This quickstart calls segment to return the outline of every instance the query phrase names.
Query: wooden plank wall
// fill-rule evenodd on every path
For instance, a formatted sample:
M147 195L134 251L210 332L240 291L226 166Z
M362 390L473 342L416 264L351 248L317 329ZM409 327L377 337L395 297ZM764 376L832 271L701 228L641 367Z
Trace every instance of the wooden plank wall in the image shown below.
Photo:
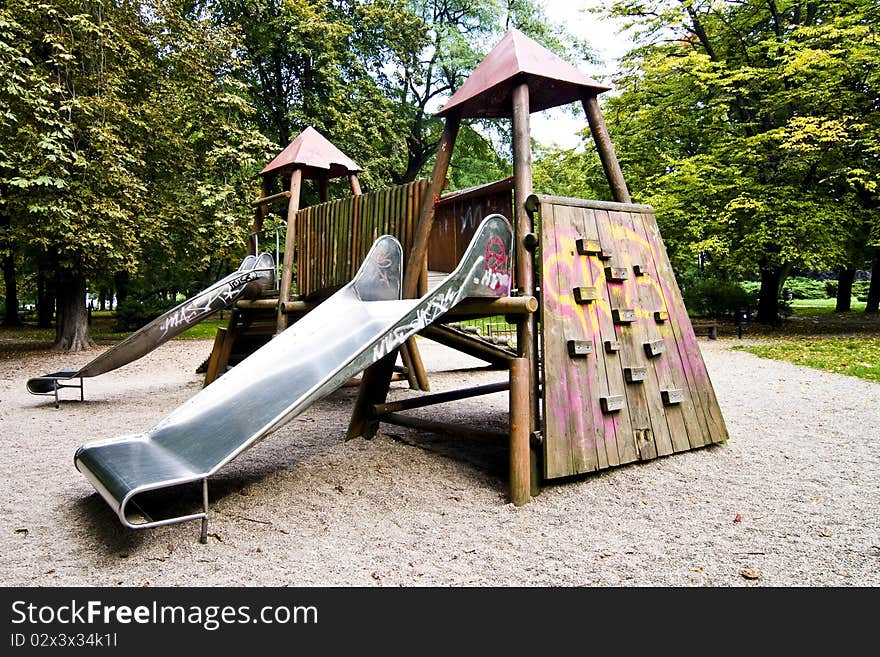
M512 206L513 178L510 178L467 190L463 190L443 195L436 205L434 222L429 240L428 253L428 270L449 273L458 265L476 230L482 220L487 216L494 213L501 214L510 221L513 215Z
M539 203L542 295L543 399L543 426L546 478L553 478L593 471L725 441L728 434L651 208L644 206L584 202L554 198Z
M409 252L422 201L427 189L427 180L419 181L370 193L332 201L300 210L296 220L296 248L297 252L296 295L305 297L343 285L352 279L375 239L384 234L394 235L401 243L406 257Z

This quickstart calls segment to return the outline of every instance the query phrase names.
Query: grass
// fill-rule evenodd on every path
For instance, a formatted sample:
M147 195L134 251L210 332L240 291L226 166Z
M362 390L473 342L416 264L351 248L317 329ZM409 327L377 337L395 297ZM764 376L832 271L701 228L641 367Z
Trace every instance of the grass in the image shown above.
M791 305L795 316L799 316L806 317L811 316L830 315L835 313L836 300L832 298L827 298L823 299L798 299L792 300ZM851 312L863 312L867 303L858 300L853 297L851 304Z
M117 342L126 338L133 332L119 332L114 329L115 321L112 311L93 311L92 316L92 322L90 326L90 335L97 343ZM21 328L11 329L0 329L0 338L18 341L31 344L33 349L39 343L51 344L55 338L55 328L41 329L29 324ZM224 313L223 320L216 315L191 327L174 339L181 340L198 340L213 339L216 334L218 327L228 325L228 313Z
M804 338L796 340L781 339L771 344L732 347L738 350L746 351L760 357L786 361L796 364L873 381L880 382L880 337L871 337L865 336L853 338Z

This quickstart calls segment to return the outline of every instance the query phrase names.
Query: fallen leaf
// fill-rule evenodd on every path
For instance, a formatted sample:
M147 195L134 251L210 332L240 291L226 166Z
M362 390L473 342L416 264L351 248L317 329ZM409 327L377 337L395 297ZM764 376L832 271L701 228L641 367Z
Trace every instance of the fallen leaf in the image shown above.
M744 578L748 580L756 580L760 578L762 574L758 570L754 569L749 569L748 568L740 570L740 575Z
M733 522L736 523L740 523L742 520L742 515L738 513L734 516Z
M223 540L222 536L218 533L208 533L207 536L215 538L218 542L223 543Z
M381 578L380 574L377 572L375 571L371 573L371 577L375 580L380 580Z
M832 537L832 535L831 534L824 531L819 531L819 534L818 532L819 537L828 538Z
M704 572L704 568L702 567L693 567L689 569L692 572Z
M340 494L344 492L344 487L341 485L336 485L334 489Z
M14 530L14 533L26 536L28 535L29 531L27 528L19 528Z
M43 574L54 574L56 571L57 570L53 568L44 572Z

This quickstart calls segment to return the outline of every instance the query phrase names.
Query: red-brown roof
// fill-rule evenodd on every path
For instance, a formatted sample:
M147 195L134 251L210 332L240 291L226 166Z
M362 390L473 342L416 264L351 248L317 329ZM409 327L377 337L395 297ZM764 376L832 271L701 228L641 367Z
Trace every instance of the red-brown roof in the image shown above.
M471 75L436 115L441 117L458 108L463 118L498 118L511 116L511 98L514 85L525 79L529 85L530 111L535 112L583 99L585 93L599 93L610 89L580 71L516 29L511 29L477 67Z
M285 169L303 168L305 178L326 177L339 177L362 171L361 167L330 142L310 125L261 171L260 176L278 172Z

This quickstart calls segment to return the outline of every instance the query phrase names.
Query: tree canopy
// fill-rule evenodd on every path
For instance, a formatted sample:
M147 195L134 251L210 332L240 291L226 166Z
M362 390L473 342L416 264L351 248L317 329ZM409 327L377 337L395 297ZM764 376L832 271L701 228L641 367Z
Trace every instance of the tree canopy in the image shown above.
M15 323L20 282L36 288L41 308L58 306L57 346L75 349L89 344L82 303L86 289L117 287L120 297L129 278L144 291L190 291L240 256L260 167L309 124L364 166L363 186L373 189L423 176L436 149L443 125L433 115L509 27L518 28L578 64L591 59L588 37L548 23L538 0L54 0L8 0L0 11L0 247L6 293L6 323ZM872 258L880 264L880 224L877 220L880 149L878 13L872 0L616 0L603 11L629 22L639 38L603 107L633 197L654 204L675 266L682 272L699 259L719 277L761 276L760 319L775 320L779 290L792 268L853 270ZM603 170L587 138L586 150L535 149L535 189L547 193L608 199ZM455 189L510 175L509 133L477 122L464 122L448 178Z

